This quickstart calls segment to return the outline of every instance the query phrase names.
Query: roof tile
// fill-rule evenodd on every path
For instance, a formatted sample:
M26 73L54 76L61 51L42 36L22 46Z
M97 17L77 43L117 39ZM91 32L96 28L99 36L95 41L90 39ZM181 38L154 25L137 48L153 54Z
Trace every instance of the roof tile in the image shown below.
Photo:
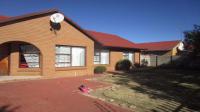
M0 20L4 20L10 17L7 16L4 16L0 15Z
M100 43L105 47L114 47L123 48L138 49L137 45L132 42L125 39L119 36L111 34L104 33L100 32L92 31L87 30L86 32L91 35L92 39L93 37L95 41L96 40Z
M166 41L154 42L140 43L136 44L138 45L138 47L145 49L147 49L149 51L163 51L172 50L177 44L181 42L181 40L174 40L172 41Z

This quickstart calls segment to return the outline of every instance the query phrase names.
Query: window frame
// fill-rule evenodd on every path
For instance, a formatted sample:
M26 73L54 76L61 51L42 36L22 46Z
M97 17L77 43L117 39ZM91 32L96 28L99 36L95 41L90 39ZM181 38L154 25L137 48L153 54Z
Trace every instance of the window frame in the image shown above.
M129 54L131 52L123 52L123 59L127 59L129 60ZM127 58L127 57L128 57L128 58Z
M86 61L87 63L86 57L87 51L85 50L87 50L85 46L77 46L63 45L56 45L55 48L55 67L58 68L64 68L77 67L86 67ZM84 50L84 65L82 66L72 66L72 57L73 59L72 54L72 48L83 48ZM56 64L57 63L56 60L56 55L69 55L70 57L70 62L58 62L61 63L69 63L70 66L61 67L57 67ZM58 46L62 46L71 48L70 49L70 54L62 54L56 53L56 47Z
M19 64L18 62L18 68L28 69L31 68L29 69L37 68L35 69L40 68L41 68L41 54L39 49L33 45L31 44L20 44L18 45L19 57L19 62L18 60ZM39 67L21 67L21 56L25 55L23 54L37 54L38 56L38 61L40 62L29 62L26 64L31 63L38 63ZM23 53L22 49L19 47L23 46L27 46L25 45L30 45L34 47L38 50L38 53Z
M97 50L95 51L94 52L94 58L95 56L99 57L99 60L98 61L94 60L93 61L94 65L96 61L97 62L98 62L99 65L101 62L101 51ZM99 55L96 55L97 52Z
M60 45L56 45L55 50L55 67L60 68L70 67L71 65L72 58L71 60L72 57L71 52L72 51L70 46ZM62 47L69 47L70 51L70 54L64 53L58 53L56 52L56 48L57 46ZM70 61L68 62L56 62L56 57L57 55L62 56L70 56ZM69 64L69 66L61 67L56 66L57 63L68 64Z
M97 56L99 57L99 61L95 61L93 58L93 64L96 65L110 65L110 50L104 49L94 49L94 57ZM109 54L108 58L109 62L108 60L108 64L102 64L101 62L101 58L102 60L101 53L104 51L108 51L108 56ZM96 52L100 53L98 54L100 55L95 55ZM94 63L97 62L99 63Z
M135 62L135 53L133 52L123 52L123 59L128 59L130 61L132 61L130 62L134 64ZM129 57L131 53L132 55L132 60L129 59ZM128 55L128 58L125 58L125 55L127 57Z

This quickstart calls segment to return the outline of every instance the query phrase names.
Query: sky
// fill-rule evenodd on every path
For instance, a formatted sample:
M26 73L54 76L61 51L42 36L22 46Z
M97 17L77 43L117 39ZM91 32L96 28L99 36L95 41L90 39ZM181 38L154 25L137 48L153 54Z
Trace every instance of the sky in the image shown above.
M183 31L188 31L193 29L193 25L196 24L200 25L200 0L0 0L0 15L15 16L49 9L56 8L78 24L80 26L85 29L114 34L118 35L131 41L136 43L145 42L159 41L176 40L184 39Z

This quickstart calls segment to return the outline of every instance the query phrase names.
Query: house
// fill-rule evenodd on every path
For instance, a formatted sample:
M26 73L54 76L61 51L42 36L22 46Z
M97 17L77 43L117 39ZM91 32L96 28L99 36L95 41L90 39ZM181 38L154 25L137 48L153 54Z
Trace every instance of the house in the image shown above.
M140 60L141 62L139 63L143 64L145 59L146 63L148 66L156 66L169 63L170 62L174 59L178 59L177 58L180 53L184 48L183 42L180 40L174 40L172 41L165 41L155 42L139 43L138 42L137 46L144 49L146 49L141 51Z
M65 16L64 21L59 24L55 30L54 27L50 21L50 16L55 13L58 13L59 11L55 9L52 9L44 11L38 12L12 17L1 16L0 19L0 75L32 75L55 76L64 75L69 76L86 75L93 74L93 70L95 66L100 65L104 65L110 70L114 70L116 62L121 59L126 58L130 60L134 63L139 63L138 56L139 58L139 53L136 53L141 50L135 44L116 35L109 34L92 31L84 30L70 19Z
M94 39L99 43L95 43L94 50L94 64L95 66L99 65L103 65L107 67L107 70L111 71L115 70L115 66L118 61L122 59L126 59L130 60L133 64L137 63L141 63L139 61L139 54L140 48L137 47L137 44L134 44L134 43L127 40L119 36L113 34L109 34L100 32L92 31L87 31L92 37Z

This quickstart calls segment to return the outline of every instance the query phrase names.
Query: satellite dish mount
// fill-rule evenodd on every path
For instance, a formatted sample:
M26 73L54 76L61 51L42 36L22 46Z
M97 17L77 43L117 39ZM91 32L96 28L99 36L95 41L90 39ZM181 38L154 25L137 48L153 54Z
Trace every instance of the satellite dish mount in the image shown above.
M64 15L60 13L55 13L50 16L50 20L51 30L50 28L51 32L53 30L55 34L56 32L56 30L60 30L61 26L60 24L64 19Z

